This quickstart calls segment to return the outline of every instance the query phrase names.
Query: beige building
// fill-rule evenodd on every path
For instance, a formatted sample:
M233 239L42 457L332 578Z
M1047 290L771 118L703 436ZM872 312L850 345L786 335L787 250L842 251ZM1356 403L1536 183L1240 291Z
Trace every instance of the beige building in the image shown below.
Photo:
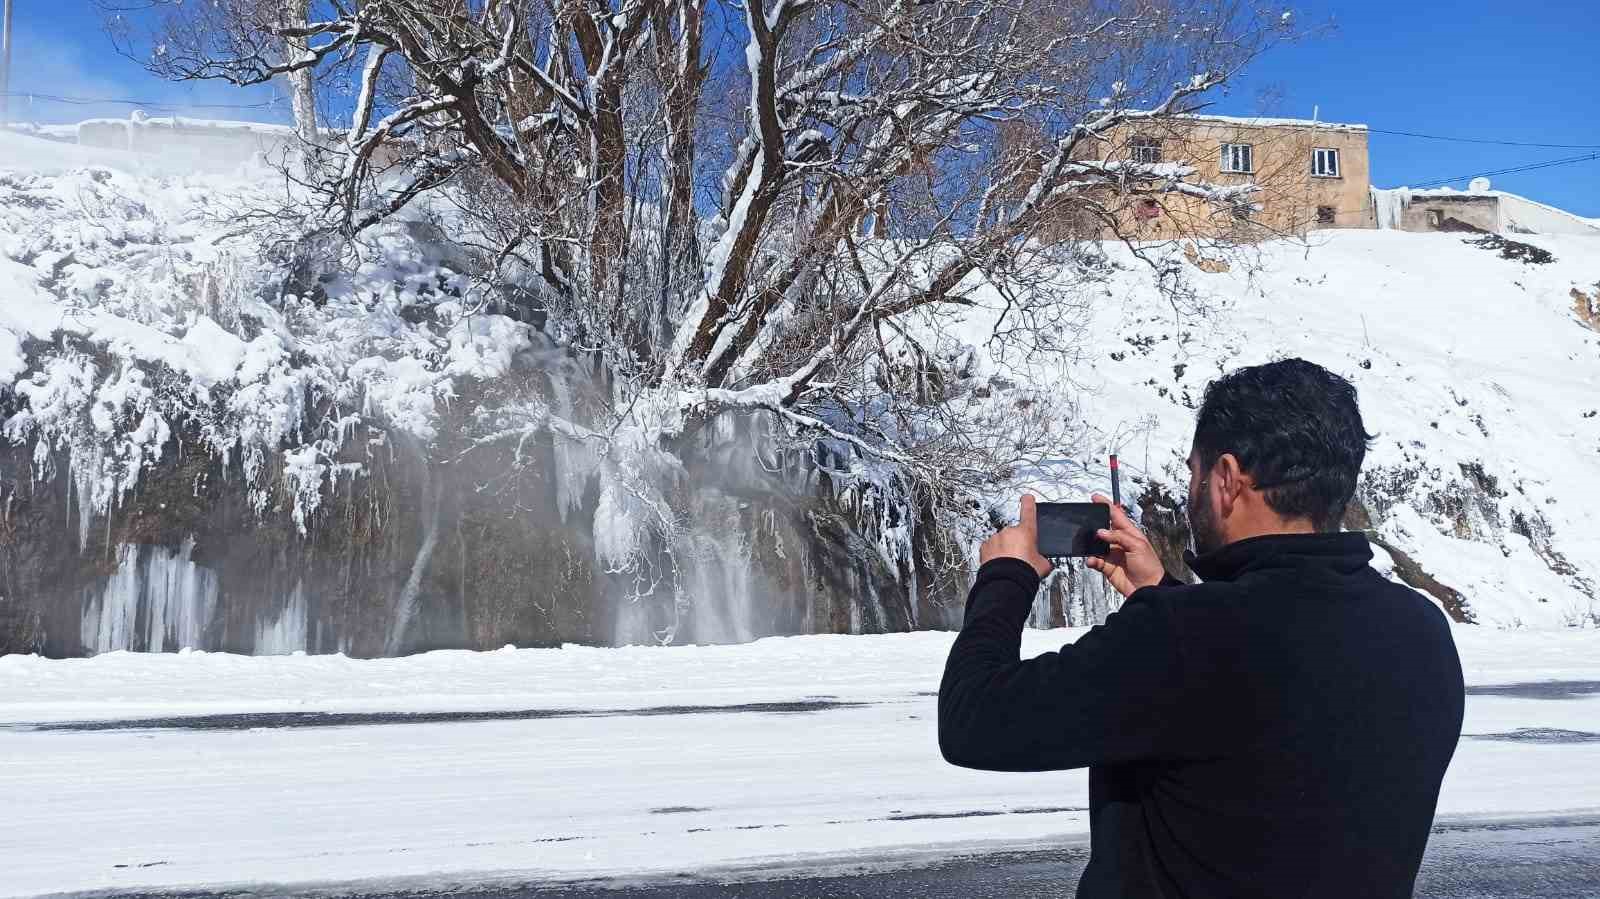
M1323 228L1374 228L1367 126L1302 120L1189 115L1117 126L1098 141L1085 144L1078 157L1103 161L1170 165L1192 171L1183 178L1189 183L1256 186L1246 204L1229 209L1147 184L1133 184L1098 196L1099 209L1077 209L1063 215L1061 230L1072 236L1160 240L1181 237L1225 237L1235 239L1259 239Z

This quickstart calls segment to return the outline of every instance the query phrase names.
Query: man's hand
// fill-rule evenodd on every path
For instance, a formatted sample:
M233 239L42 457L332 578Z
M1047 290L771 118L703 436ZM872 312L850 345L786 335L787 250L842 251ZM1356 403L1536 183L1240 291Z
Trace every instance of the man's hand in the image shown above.
M1097 530L1097 535L1110 545L1112 551L1105 557L1087 557L1086 564L1091 568L1100 572L1117 592L1126 597L1142 587L1158 585L1166 574L1164 567L1147 537L1132 521L1123 509L1104 496L1095 494L1091 501L1110 506L1111 529Z
M1016 525L1004 528L985 541L980 548L980 565L996 558L1013 558L1029 563L1041 579L1052 571L1052 564L1038 552L1037 539L1036 500L1032 495L1023 495L1021 502L1020 522Z

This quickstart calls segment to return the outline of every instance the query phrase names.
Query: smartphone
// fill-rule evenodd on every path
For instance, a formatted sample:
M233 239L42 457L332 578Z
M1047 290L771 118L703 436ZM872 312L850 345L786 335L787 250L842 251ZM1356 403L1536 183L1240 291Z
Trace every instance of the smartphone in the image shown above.
M1099 529L1107 529L1110 525L1109 506L1097 503L1038 503L1036 507L1037 517L1037 541L1039 553L1048 558L1104 556L1110 553L1110 546L1095 533Z

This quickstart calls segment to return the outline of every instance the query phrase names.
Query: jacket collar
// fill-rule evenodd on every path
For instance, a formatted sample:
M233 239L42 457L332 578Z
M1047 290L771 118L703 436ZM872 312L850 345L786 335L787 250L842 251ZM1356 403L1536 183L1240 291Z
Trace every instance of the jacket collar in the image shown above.
M1184 561L1203 581L1231 581L1251 570L1276 567L1319 567L1332 569L1342 574L1352 574L1368 566L1373 554L1367 538L1361 531L1305 534L1270 534L1240 540L1201 555L1185 550Z

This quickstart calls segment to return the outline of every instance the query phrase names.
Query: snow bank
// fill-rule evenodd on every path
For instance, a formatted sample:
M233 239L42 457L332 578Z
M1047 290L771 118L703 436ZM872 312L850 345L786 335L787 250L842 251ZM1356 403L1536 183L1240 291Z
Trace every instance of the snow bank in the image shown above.
M1501 213L1507 230L1514 233L1573 234L1600 237L1600 224L1588 219L1582 218L1564 210L1517 195L1497 190L1501 200Z

